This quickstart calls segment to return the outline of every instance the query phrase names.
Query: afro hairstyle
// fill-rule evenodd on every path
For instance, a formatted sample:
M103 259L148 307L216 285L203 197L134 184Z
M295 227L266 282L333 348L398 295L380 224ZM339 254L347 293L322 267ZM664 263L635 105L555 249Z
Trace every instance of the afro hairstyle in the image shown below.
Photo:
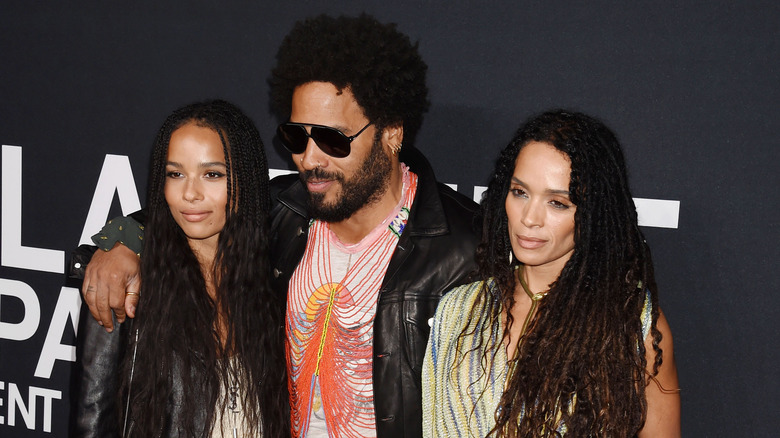
M405 141L411 143L422 122L423 115L429 106L426 78L427 66L419 55L417 43L412 44L409 37L398 31L395 24L382 24L371 16L364 14L356 17L321 15L297 22L283 41L276 56L277 62L270 79L271 108L282 120L290 116L292 96L296 87L311 82L329 82L339 90L349 89L364 112L365 116L378 127L403 126Z

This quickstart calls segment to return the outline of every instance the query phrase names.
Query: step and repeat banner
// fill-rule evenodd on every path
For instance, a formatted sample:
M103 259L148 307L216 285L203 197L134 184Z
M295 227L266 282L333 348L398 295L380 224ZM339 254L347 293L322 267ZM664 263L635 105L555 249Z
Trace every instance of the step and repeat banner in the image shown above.
M610 2L392 2L179 2L77 5L67 3L10 1L0 4L0 135L1 153L0 260L0 437L64 437L68 435L71 377L81 305L79 284L66 279L64 267L73 248L86 241L109 217L138 210L144 203L148 159L156 131L167 114L185 103L217 97L235 102L255 120L265 141L273 176L294 168L274 135L277 120L270 114L267 82L278 45L296 20L320 13L356 15L364 11L392 23L417 42L428 67L431 106L415 144L432 162L438 178L478 201L498 153L526 117L549 108L564 107L586 112L604 120L618 135L624 147L641 222L655 259L661 304L672 326L683 400L683 433L687 436L771 436L780 426L775 398L780 391L779 355L774 340L779 331L780 284L774 272L779 253L778 129L780 92L780 6L768 1L617 5Z

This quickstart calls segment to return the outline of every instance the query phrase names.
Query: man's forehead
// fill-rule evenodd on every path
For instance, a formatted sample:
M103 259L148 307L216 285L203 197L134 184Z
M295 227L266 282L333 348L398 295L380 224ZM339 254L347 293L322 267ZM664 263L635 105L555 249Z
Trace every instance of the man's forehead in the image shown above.
M310 82L296 87L292 97L290 121L298 123L308 123L324 125L339 128L349 128L356 123L363 123L367 118L363 109L358 103L348 87L339 88L331 82Z
M310 81L297 85L293 91L293 98L296 92L303 89L310 90L315 89L319 91L326 92L338 97L343 97L355 100L355 98L350 85L348 84L342 85L328 81Z

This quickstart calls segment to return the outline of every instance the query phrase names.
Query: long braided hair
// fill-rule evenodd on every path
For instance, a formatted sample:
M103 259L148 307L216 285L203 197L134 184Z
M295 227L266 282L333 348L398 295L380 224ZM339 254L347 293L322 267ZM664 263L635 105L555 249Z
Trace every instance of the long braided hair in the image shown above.
M559 436L562 425L571 436L634 436L644 423L646 412L645 388L651 376L646 375L645 347L640 317L647 295L652 305L652 335L655 354L654 375L662 361L661 335L656 326L658 315L657 292L650 252L637 223L637 214L630 192L623 154L615 135L601 122L584 114L555 110L532 118L522 127L501 154L493 177L481 206L484 220L482 240L477 250L478 274L482 280L494 279L498 294L485 286L470 317L490 321L489 326L498 327L505 308L508 320L503 335L506 340L513 322L510 310L515 302L517 260L511 265L507 257L511 250L505 202L519 151L532 140L550 144L567 156L571 162L570 198L575 206L575 250L530 322L529 330L518 340L517 353L496 416L496 425L491 434L513 437L540 436ZM483 363L490 363L490 349L483 348ZM475 335L465 328L460 337Z
M269 285L268 234L268 213L270 206L267 164L262 141L252 121L235 106L221 99L184 106L171 114L159 130L152 154L148 190L148 216L145 232L145 247L141 262L142 284L138 315L134 324L138 331L137 358L128 353L124 368L123 401L129 395L133 436L158 436L169 431L182 436L208 436L225 404L218 395L230 377L232 357L242 375L242 404L251 435L283 436L289 432L283 340L284 298L273 295ZM228 178L227 189L226 222L220 234L212 275L217 297L213 300L207 292L205 277L184 233L171 216L164 193L168 147L173 132L188 123L212 129L220 136L226 161ZM170 405L180 405L181 418L171 418L168 414ZM181 381L181 389L171 384L175 378Z

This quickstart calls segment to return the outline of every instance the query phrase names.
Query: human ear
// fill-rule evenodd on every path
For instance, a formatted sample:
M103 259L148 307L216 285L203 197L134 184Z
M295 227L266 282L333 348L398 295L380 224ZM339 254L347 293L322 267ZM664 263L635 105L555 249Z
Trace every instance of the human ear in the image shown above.
M382 144L389 153L393 155L397 155L403 146L403 125L399 123L398 125L385 127L382 134Z

